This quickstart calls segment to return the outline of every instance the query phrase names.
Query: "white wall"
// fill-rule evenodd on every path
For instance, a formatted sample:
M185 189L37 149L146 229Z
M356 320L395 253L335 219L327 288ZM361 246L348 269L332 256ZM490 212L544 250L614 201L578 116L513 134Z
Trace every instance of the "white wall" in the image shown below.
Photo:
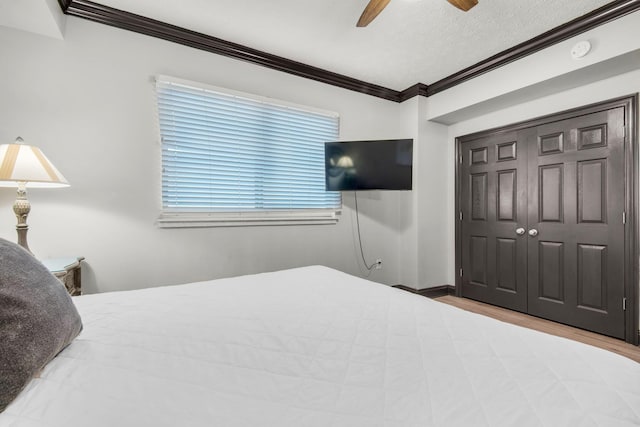
M354 274L361 274L358 266L359 252L355 241L352 193L346 193L342 218L338 225L183 229L158 229L154 223L160 208L160 156L152 76L164 74L338 112L341 118L340 139L393 138L414 137L415 120L397 104L141 35L71 17L67 19L65 41L61 41L0 27L0 143L10 143L19 134L28 143L39 146L71 183L70 189L30 190L29 245L40 258L81 255L86 256L82 285L88 293L194 281L313 264L323 264ZM388 192L373 192L360 196L361 228L368 262L383 257L383 269L372 274L371 279L390 284L398 283L402 268L398 249L408 220L404 217L406 195ZM0 237L15 241L15 218L10 208L16 193L10 189L0 189Z
M416 97L401 105L182 46L70 17L67 21L64 42L0 27L0 142L11 142L17 134L41 148L73 184L68 190L31 190L30 245L39 257L83 255L88 259L82 277L87 292L127 289L207 279L312 264L324 264L353 274L364 275L355 230L353 193L345 193L343 217L337 226L257 227L197 229L158 229L154 223L160 208L160 161L152 77L160 73L338 112L341 117L341 139L414 138L414 192L360 192L359 203L365 255L369 264L378 257L384 260L383 270L372 272L371 279L390 284L399 283L418 288L454 283L454 141L457 136L640 91L638 70L640 61L634 61L640 49L639 38L625 38L625 42L609 48L612 41L631 30L640 17L638 12L587 33L594 46L594 56L579 65L560 58L582 35L429 98ZM0 189L0 236L14 241L13 190ZM576 74L576 67L580 70L581 84L567 84Z
M406 120L406 126L412 129L410 137L414 139L413 149L414 165L412 179L412 185L413 191L397 193L402 199L403 208L399 218L403 227L399 237L401 243L397 255L399 264L403 266L400 272L399 281L402 285L418 288L419 280L417 267L419 263L418 244L418 196L421 185L419 173L416 160L420 158L421 147L423 142L420 138L419 128L420 116L420 110L424 97L415 97L400 104L402 115Z
M454 242L447 241L447 222L452 213L452 209L448 204L447 160L448 140L447 126L424 120L428 112L428 98L416 97L403 103L404 115L413 118L414 136L414 156L415 162L412 193L406 194L405 213L404 220L407 225L401 238L400 256L402 260L401 283L418 289L448 284L448 270L453 269L448 256Z
M453 183L448 178L448 173L453 163L453 158L449 156L448 126L420 119L420 148L418 166L420 189L418 193L418 251L419 261L417 265L420 288L451 284L449 277L454 268L454 260L450 259L449 254L454 250L455 242L449 238L448 226L454 215L454 207L449 204L449 195L454 189ZM421 119L428 113L428 99L424 99L420 114Z

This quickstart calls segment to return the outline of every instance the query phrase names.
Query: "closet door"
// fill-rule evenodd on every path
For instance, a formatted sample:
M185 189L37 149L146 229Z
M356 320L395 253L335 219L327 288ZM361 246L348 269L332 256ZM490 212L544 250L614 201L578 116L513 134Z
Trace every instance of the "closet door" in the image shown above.
M616 108L528 129L523 137L528 151L528 217L527 221L528 257L528 313L624 339L625 326L623 308L624 286L624 226L623 222L624 202L624 108Z
M462 147L462 163L460 167L460 195L462 247L462 296L520 311L526 311L527 303L527 237L525 233L527 217L527 150L516 132L498 134L464 143Z

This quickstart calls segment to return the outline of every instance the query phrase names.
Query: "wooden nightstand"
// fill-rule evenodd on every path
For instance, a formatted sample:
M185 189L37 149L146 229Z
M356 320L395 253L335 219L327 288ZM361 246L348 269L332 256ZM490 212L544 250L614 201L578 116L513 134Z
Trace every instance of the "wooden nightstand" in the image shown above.
M43 259L42 262L49 270L53 274L64 284L71 296L81 295L82 291L81 284L81 264L85 257L66 257L68 258Z

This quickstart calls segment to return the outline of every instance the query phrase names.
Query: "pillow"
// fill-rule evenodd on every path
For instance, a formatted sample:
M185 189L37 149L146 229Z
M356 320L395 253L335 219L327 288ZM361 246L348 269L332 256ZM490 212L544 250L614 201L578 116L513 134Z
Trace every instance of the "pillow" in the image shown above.
M31 254L16 244L0 238L0 413L4 410L38 372L76 337L82 329L82 323L79 315L63 284L41 263Z

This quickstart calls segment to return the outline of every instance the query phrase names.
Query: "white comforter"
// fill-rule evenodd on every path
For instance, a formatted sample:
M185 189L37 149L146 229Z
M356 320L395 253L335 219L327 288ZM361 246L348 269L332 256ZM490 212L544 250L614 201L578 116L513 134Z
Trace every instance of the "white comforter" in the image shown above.
M237 426L347 427L454 426L640 426L640 365L626 358L596 348L495 321L418 296L341 273L323 266L305 268L177 286L77 297L75 301L84 321L84 332L52 362L0 416L0 426L18 427Z

